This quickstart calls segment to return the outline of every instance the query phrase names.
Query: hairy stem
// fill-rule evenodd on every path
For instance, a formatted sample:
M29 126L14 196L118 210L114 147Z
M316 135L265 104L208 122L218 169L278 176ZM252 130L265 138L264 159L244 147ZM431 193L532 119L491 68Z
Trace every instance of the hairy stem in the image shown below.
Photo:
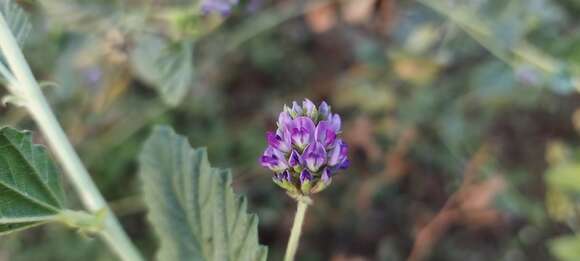
M284 261L294 261L295 257L298 247L303 224L305 215L308 205L305 201L299 200L298 201L297 209L294 221L290 236L287 247L285 256Z
M2 14L0 14L0 48L6 60L7 64L14 76L13 82L9 83L9 90L28 110L38 125L48 142L51 149L63 168L68 178L71 182L86 208L93 213L104 209L108 212L104 222L104 228L101 233L102 237L121 259L127 261L139 261L143 259L131 242L116 218L111 212L102 196L70 143L47 102L23 55Z

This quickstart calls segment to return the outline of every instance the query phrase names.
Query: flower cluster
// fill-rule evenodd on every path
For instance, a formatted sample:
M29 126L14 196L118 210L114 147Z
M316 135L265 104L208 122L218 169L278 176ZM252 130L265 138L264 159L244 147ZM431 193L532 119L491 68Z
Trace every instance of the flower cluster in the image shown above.
M341 119L339 115L331 113L330 105L323 101L318 108L310 100L306 99L301 105L294 101L292 107L285 106L278 119L276 132L267 132L267 138L268 146L260 160L261 165L274 171L273 181L281 187L288 191L291 196L307 195L319 192L326 188L330 183L333 175L341 169L346 169L349 165L347 144L339 137L341 126Z

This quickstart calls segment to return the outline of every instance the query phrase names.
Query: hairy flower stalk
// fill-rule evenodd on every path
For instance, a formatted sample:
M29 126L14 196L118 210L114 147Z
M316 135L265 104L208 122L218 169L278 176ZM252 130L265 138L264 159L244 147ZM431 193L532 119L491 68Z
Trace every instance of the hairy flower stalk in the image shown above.
M324 101L318 107L311 101L306 99L300 104L294 101L291 107L285 106L278 118L276 132L267 132L266 137L268 146L260 160L261 165L273 171L273 181L279 186L286 190L289 195L298 201L298 206L296 216L287 249L285 260L289 261L294 260L303 221L307 206L311 201L309 195L322 191L330 185L333 176L337 174L340 170L348 168L349 164L347 144L339 137L341 130L341 119L339 115L332 114L330 106Z
M87 209L91 211L104 213L104 228L100 233L104 239L123 261L139 261L144 260L122 228L117 219L109 208L104 198L100 193L62 129L50 107L30 69L2 13L0 13L0 54L5 60L7 66L10 70L0 70L3 77L8 81L7 88L11 95L11 101L26 107L44 134L55 156L61 163L72 184L76 189Z

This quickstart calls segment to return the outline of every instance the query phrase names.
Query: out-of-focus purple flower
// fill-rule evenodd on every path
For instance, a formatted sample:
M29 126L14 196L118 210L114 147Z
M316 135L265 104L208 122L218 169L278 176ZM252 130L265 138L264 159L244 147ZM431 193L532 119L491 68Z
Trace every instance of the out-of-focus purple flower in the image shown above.
M542 83L541 82L541 74L534 68L528 65L523 65L516 68L515 73L516 79L523 84L527 86L537 86Z
M330 184L333 176L349 165L347 144L339 137L341 132L341 119L339 115L332 114L330 106L324 101L318 107L311 101L306 99L301 103L293 102L291 107L285 106L278 118L276 131L267 133L268 146L260 160L262 165L274 171L273 181L286 190L293 196L308 195L322 191Z
M261 8L263 4L263 0L250 0L246 7L246 11L250 13L252 13L256 12Z
M201 4L201 9L203 14L207 15L211 13L218 13L222 15L223 16L227 16L230 14L233 7L238 4L239 0L204 0Z

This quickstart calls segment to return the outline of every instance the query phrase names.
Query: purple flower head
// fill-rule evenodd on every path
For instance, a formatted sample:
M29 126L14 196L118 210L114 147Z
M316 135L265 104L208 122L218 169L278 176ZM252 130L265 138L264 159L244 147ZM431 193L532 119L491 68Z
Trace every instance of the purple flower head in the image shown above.
M341 117L337 114L332 114L330 106L326 102L322 102L318 107L310 100L306 99L302 102L293 102L291 107L285 105L283 110L278 117L276 130L266 134L268 145L260 161L261 165L275 172L273 181L294 196L307 195L319 192L326 188L330 183L333 175L348 167L348 145L340 138L341 130Z
M213 13L217 13L223 16L228 16L231 12L232 8L236 5L237 5L239 0L203 0L201 4L201 10L204 15L207 15Z

